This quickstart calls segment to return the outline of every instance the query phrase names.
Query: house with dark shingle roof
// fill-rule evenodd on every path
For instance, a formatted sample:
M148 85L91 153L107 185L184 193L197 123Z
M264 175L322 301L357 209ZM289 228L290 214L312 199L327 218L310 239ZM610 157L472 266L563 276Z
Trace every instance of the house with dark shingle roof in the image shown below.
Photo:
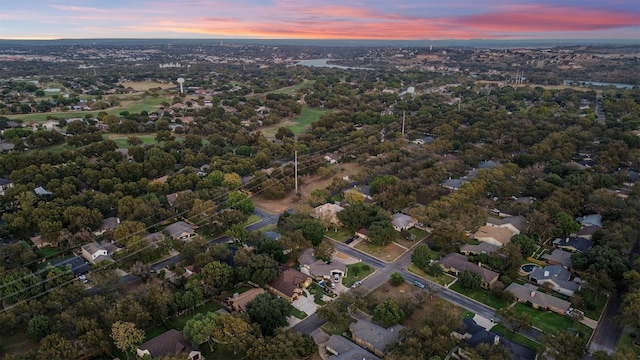
M303 291L302 289L306 288L311 285L312 281L313 281L311 277L299 271L284 265L280 270L277 278L268 284L266 286L267 290L278 296L280 296L292 302L292 301L296 300Z
M593 246L593 242L585 238L581 237L576 237L570 236L568 237L560 238L556 238L553 242L554 246L557 248L572 252L578 252L582 253L587 251Z
M580 285L569 280L571 275L570 272L560 265L551 265L543 268L535 268L534 271L529 274L529 280L541 286L549 287L560 294L568 296L573 296L576 292L580 290Z
M329 360L380 360L380 358L370 353L364 349L340 335L332 335L326 343L325 347L328 353L333 355L329 357Z
M148 355L154 358L160 358L171 355L187 354L189 360L198 360L203 359L201 352L195 349L185 338L183 332L174 329L170 329L164 333L136 347L136 352L139 357L142 357Z
M545 254L540 257L547 261L551 265L561 265L568 269L572 267L571 253L560 249L554 249L551 254Z
M387 328L385 328L372 322L365 320L358 320L357 322L353 323L349 326L353 341L357 344L372 352L379 357L383 357L389 348L401 340L401 336L400 331L404 329L404 326L397 324Z
M465 244L460 247L460 252L466 255L472 254L476 255L481 254L490 254L498 250L500 247L490 244L486 242L481 242L477 245Z
M466 318L462 321L465 327L460 331L454 332L453 336L465 342L468 347L475 348L482 343L492 345L499 345L505 347L511 356L510 359L517 360L533 360L537 359L537 355L536 351L518 344L507 339L500 335L491 332L480 326L471 318ZM463 347L458 347L454 349L452 358L463 359L468 358Z
M166 227L164 231L168 233L173 239L178 240L188 241L193 237L197 235L193 226L188 223L184 221L178 221Z
M407 230L415 226L417 222L417 220L410 216L400 213L394 213L393 215L392 222L394 229L397 231Z
M491 270L482 267L474 263L468 261L468 260L464 255L457 253L450 253L438 261L438 262L444 271L453 273L457 275L461 272L466 271L470 271L479 275L482 280L482 287L488 289L492 287L494 283L498 280L499 274Z
M508 229L515 235L519 234L525 229L526 221L525 217L521 215L515 216L510 216L500 219L491 217L486 221L486 225L489 226L500 227Z
M562 315L564 315L571 306L570 302L554 297L554 296L537 291L537 286L530 284L521 285L514 282L509 285L505 290L513 295L519 302L524 303L530 302L533 308L553 311Z

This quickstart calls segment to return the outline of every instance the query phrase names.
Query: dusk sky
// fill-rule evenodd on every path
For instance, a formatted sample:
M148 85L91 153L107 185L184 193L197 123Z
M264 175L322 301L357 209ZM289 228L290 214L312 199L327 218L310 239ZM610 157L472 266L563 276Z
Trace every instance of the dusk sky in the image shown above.
M246 38L281 39L429 39L433 40L452 39L611 39L640 40L640 0L421 0L295 0L32 0L0 0L0 39L114 38Z

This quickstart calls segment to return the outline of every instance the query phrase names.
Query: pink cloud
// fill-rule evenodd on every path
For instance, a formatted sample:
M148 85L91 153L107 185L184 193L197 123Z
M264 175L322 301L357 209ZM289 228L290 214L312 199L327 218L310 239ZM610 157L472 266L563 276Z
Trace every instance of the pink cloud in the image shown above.
M456 19L452 22L465 27L491 31L534 32L579 31L600 30L640 25L640 18L638 14L634 14L598 9L590 9L575 7L557 7L541 5L533 5L529 6L518 6L499 12L467 16Z

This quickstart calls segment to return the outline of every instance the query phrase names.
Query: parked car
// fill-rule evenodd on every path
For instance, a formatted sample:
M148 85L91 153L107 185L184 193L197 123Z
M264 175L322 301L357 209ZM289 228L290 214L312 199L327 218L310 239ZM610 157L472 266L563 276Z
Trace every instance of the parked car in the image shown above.
M334 282L338 283L340 280L340 275L338 274L334 274Z
M350 238L345 241L345 244L349 244L356 240L358 237L359 236L354 236Z
M422 289L426 288L424 287L426 286L422 283L418 281L416 281L415 280L414 285Z
M351 287L354 288L356 288L362 284L362 282L361 281L357 281L353 283Z

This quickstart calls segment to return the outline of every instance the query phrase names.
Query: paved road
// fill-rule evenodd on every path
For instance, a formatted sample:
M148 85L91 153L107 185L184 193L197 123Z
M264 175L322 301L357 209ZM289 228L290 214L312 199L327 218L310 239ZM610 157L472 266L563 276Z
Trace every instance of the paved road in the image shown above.
M300 322L293 327L292 326L292 331L301 333L309 335L314 331L322 326L326 321L321 318L315 313L310 315Z
M600 350L612 354L615 352L619 340L622 334L623 329L614 319L619 313L622 302L622 297L618 294L614 294L609 300L607 306L604 311L600 322L595 331L590 347L590 351L592 352Z

